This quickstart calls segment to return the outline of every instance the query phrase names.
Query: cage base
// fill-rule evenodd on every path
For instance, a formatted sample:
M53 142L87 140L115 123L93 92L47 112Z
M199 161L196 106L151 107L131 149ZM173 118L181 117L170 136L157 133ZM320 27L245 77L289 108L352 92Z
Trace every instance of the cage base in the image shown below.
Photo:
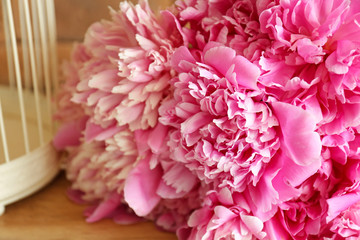
M0 165L0 216L4 211L6 206L30 195L42 188L52 180L58 174L59 170L58 154L55 150L51 142L49 142L28 154L13 160L8 163Z

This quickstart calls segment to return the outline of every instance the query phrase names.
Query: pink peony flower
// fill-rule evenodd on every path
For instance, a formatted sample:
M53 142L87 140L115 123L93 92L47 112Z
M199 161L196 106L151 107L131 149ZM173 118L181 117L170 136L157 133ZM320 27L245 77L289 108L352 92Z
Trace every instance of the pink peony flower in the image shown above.
M190 240L201 239L207 240L234 239L266 239L266 234L263 230L263 222L258 218L252 215L251 211L246 201L241 194L232 194L228 188L223 188L219 193L213 192L209 192L203 207L193 212L189 218L187 226L179 229L178 234L180 240L186 239Z
M89 29L85 37L84 44L90 58L79 71L80 75L80 81L77 86L77 92L72 99L76 103L83 105L92 122L105 128L115 123L120 126L128 125L131 130L142 129L155 126L157 122L157 110L161 101L166 94L172 74L169 62L169 58L176 47L183 44L181 32L177 31L176 21L169 12L163 12L162 19L156 18L149 7L147 1L140 1L138 5L134 6L127 2L121 2L119 11L111 11L112 20L95 23Z
M177 161L187 163L187 167L196 173L201 180L207 183L216 182L222 186L230 185L242 191L249 181L257 182L257 178L251 179L246 178L254 172L255 177L260 171L261 167L274 153L279 146L275 131L272 127L278 125L277 119L273 116L266 104L260 102L261 94L254 89L257 89L256 82L259 71L256 67L242 57L236 57L234 50L213 43L208 45L203 54L203 63L196 64L195 60L186 48L180 48L175 54L173 60L173 66L180 74L174 85L176 89L174 95L176 103L170 106L174 109L160 109L165 115L161 117L163 124L175 125L179 129L171 135L173 141L180 141L177 146L175 152L183 155L174 157ZM173 123L166 115L170 110L176 117ZM243 159L243 165L239 160L232 166L233 159ZM223 55L222 63L218 62L217 55ZM255 90L247 92L245 86ZM247 164L246 159L254 163L252 165ZM240 72L240 69L247 69L247 72ZM226 72L229 68L233 69Z
M88 221L93 222L105 217L123 203L124 205L123 192L125 180L132 169L137 160L137 152L136 145L132 142L133 136L131 132L124 130L111 137L109 137L104 141L94 141L82 144L71 152L65 165L65 169L67 173L67 177L72 183L71 188L71 192L78 192L79 194L76 198L81 201L98 205L98 210L94 209L94 213L88 216ZM103 210L104 205L108 207L109 200L112 205L111 209Z
M320 167L321 162L320 155L321 145L319 135L314 133L315 125L314 119L303 110L291 105L276 102L272 103L257 87L257 79L260 73L257 67L244 58L236 55L235 51L220 44L210 43L204 49L203 53L195 51L192 55L186 48L179 48L175 53L173 59L173 66L179 73L179 77L174 80L174 99L164 103L160 110L162 123L175 127L170 139L169 146L172 151L171 158L175 161L183 163L202 181L208 184L213 184L216 188L229 187L235 191L245 192L249 202L255 214L264 220L268 220L276 211L276 204L298 196L300 192L294 188L316 172ZM195 60L194 56L199 56L199 60ZM222 56L221 62L217 56ZM280 146L284 147L280 152Z
M332 231L337 234L331 239L339 239L340 237L345 238L351 240L359 239L360 237L360 201L358 201L349 208L341 213L341 215L334 220L332 224L331 231Z
M65 66L66 81L58 97L59 112L54 116L62 124L53 142L57 148L69 152L65 167L72 184L69 196L76 201L92 205L86 212L88 223L107 217L124 224L139 221L143 218L153 220L161 229L177 232L179 239L358 239L360 230L359 210L360 194L360 100L359 95L360 57L360 6L356 1L344 0L275 0L177 0L172 11L164 11L158 17L153 14L145 0L141 0L139 4L120 3L120 11L111 10L112 20L99 22L91 26L83 43L76 46L70 63Z
M203 49L208 42L213 41L221 43L235 50L239 54L253 61L258 60L263 50L271 44L266 35L260 32L260 26L258 14L258 7L256 1L248 0L230 0L208 1L203 0L183 1L176 1L176 5L178 13L178 17L184 27L184 32L193 37L188 39L192 39L191 43L193 48ZM190 25L190 30L186 27Z
M290 103L311 112L317 118L318 130L319 134L339 134L349 127L357 127L360 117L358 95L359 91L356 82L359 70L357 52L359 44L357 37L358 32L349 29L357 29L358 8L354 2L346 1L313 2L297 1L290 1L279 4L263 11L260 18L267 21L262 21L262 27L268 30L269 34L274 37L271 49L264 52L259 64L264 72L258 81L266 87L266 92L280 101ZM309 49L308 57L301 56L299 49L290 47L303 39L307 39L322 49L320 55L314 55ZM309 11L311 4L317 5L318 12L326 6L331 6L321 18L317 17L319 23L311 25L313 16L307 14L318 13ZM307 18L295 18L302 15L298 11L303 12ZM301 30L305 31L302 33L293 33ZM279 49L287 51L283 54ZM308 28L313 30L305 30Z
M67 148L71 156L66 164L69 179L73 182L72 189L81 192L81 199L88 202L99 202L97 211L95 207L96 217L89 217L90 221L95 221L107 215L108 209L103 213L108 201L124 203L123 191L125 187L125 178L129 183L143 161L144 157L138 155L137 145L129 146L128 140L134 137L133 130L151 128L157 125L157 109L169 86L168 82L173 74L170 67L169 58L175 47L183 43L183 37L176 27L177 23L170 12L163 12L160 18L155 17L148 5L147 1L141 1L135 6L126 2L120 3L120 11L111 10L112 20L95 23L89 29L85 37L84 43L80 45L74 50L71 64L68 68L67 82L60 97L62 105L57 115L61 116L63 124L54 140L55 145L60 149ZM155 201L149 203L148 212L142 214L132 205L133 209L138 215L145 216L156 206L161 197L157 196ZM71 115L73 109L80 109L79 113ZM86 152L93 146L92 152ZM79 146L76 148L68 148L72 146ZM148 170L153 173L153 168ZM127 195L125 190L125 199Z
M84 109L79 105L72 102L71 99L76 92L76 85L80 82L79 75L79 71L83 66L86 61L90 58L87 54L84 45L78 44L74 46L72 53L72 59L71 63L64 63L63 68L63 73L65 80L61 86L61 88L57 94L56 99L57 111L54 116L55 120L62 124L53 140L55 147L59 150L63 150L67 147L72 146L76 146L80 144L81 133L85 128L86 122L88 118L85 114Z
M275 1L274 5L263 11L260 15L261 30L265 33L269 33L270 37L275 40L272 47L275 52L277 49L284 50L282 55L286 57L286 61L290 62L294 58L299 63L313 63L317 64L323 61L323 58L326 53L325 45L329 39L340 26L344 20L350 4L349 0L310 1L304 1L291 0L287 1ZM291 51L289 55L285 52Z
M327 179L320 175L322 174L317 174L305 181L299 188L301 195L296 199L280 204L277 214L264 224L266 231L269 235L270 239L318 239L323 233L326 225L327 205L325 199L329 191L328 186Z

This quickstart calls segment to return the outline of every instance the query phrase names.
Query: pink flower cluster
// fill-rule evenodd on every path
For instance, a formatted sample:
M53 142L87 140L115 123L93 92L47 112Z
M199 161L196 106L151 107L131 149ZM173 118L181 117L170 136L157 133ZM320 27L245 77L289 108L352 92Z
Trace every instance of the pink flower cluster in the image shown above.
M73 200L90 205L85 213L89 222L110 218L119 223L127 224L151 218L161 229L176 232L180 240L261 239L269 240L288 239L360 239L360 2L355 0L178 0L171 8L156 15L151 11L146 0L140 0L137 6L127 2L120 3L120 11L111 10L112 20L94 23L87 32L84 42L75 46L71 61L64 66L65 81L57 97L58 111L55 117L61 124L54 141L55 148L67 152L64 164L68 178L72 183L69 195Z

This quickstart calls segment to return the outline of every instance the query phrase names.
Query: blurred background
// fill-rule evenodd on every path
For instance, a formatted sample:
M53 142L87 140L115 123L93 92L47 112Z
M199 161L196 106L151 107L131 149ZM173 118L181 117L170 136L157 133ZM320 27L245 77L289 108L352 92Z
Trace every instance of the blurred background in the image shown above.
M119 9L120 0L55 0L56 14L59 45L58 44L59 52L59 59L67 59L73 42L82 40L87 28L94 22L104 19L109 19L109 7L115 9ZM175 1L173 0L148 0L151 7L156 12L169 6ZM133 0L130 2L136 3L138 0Z
M74 41L81 42L87 29L91 24L102 19L110 19L109 12L109 7L115 9L119 9L119 4L122 0L54 0L57 23L58 53L59 64L61 64L64 60L69 58ZM2 11L2 4L0 4L0 80L0 84L7 84L8 80L6 50L4 34L4 27ZM164 9L172 4L175 0L148 0L153 10L157 13L159 9ZM15 22L16 32L17 36L20 36L18 10L18 0L11 0ZM18 38L19 53L21 57L21 50L22 52L20 41ZM131 0L135 4L138 0Z

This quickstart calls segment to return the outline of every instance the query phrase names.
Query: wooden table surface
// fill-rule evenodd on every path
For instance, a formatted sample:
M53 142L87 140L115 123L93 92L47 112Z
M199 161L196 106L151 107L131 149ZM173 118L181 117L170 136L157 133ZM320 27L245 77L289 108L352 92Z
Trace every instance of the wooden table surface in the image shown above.
M67 199L65 192L69 184L65 179L64 174L60 174L49 186L32 196L26 199L7 207L4 215L0 217L0 240L175 240L176 236L170 233L159 231L152 222L147 222L125 226L116 224L108 219L103 220L92 224L86 223L82 213L85 207L73 203Z

